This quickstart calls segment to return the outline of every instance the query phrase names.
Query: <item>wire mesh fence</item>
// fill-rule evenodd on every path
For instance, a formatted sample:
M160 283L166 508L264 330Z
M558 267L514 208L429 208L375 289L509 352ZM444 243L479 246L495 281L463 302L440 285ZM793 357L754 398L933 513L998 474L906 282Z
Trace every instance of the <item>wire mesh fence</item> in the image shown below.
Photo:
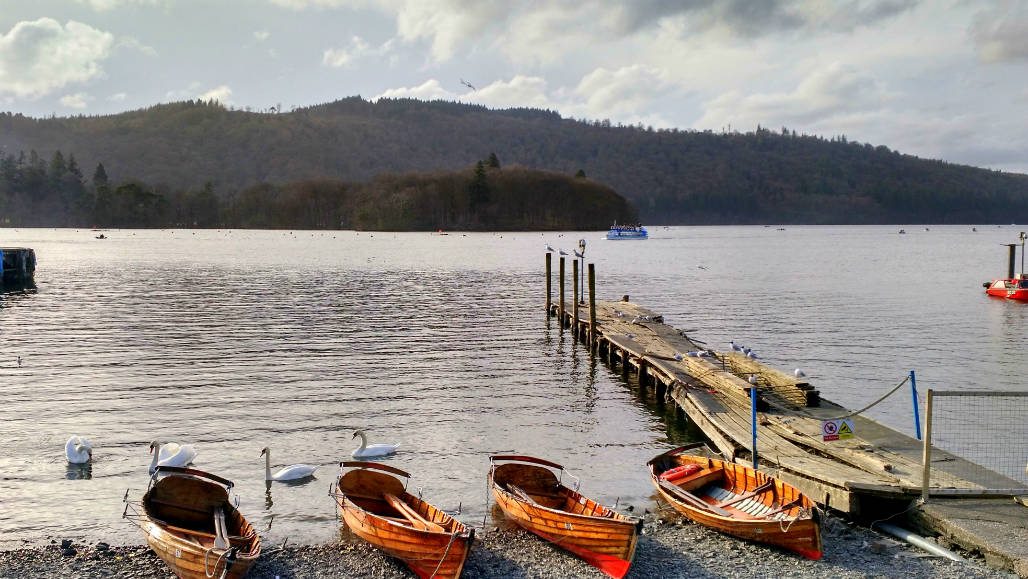
M940 449L966 459L962 461L954 460L944 452L929 453L932 468L948 472L979 485L983 493L1010 494L1028 493L1028 427L1028 392L952 391L929 391L926 406L926 434L933 449ZM925 487L934 487L929 479Z

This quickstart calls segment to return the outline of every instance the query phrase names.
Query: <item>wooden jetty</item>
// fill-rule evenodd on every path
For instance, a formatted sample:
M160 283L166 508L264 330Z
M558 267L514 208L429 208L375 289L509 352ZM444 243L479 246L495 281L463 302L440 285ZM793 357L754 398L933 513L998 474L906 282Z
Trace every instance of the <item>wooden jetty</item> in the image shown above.
M7 247L0 247L0 285L24 285L32 282L36 265L36 258L34 250L29 248Z
M821 422L853 413L823 398L810 383L738 353L713 351L696 343L684 332L665 324L660 314L628 301L595 301L593 264L589 264L589 292L587 301L574 292L572 304L567 304L561 290L559 303L551 303L548 280L546 312L624 376L635 372L642 387L654 387L657 396L676 403L728 460L753 460L751 389L758 390L757 455L761 469L774 470L779 478L823 506L869 522L902 512L922 494L924 443L859 414L852 414L854 435L852 439L824 442ZM1011 496L1028 495L1028 486L933 446L927 495L931 497L956 497L1005 502L1022 525L991 534L1022 533L1028 528L1028 509L1013 502ZM952 522L939 509L922 511L923 517L907 519L923 531L945 535L965 549L987 552L995 537L952 529ZM1022 564L1028 577L1028 545L1022 543L1020 548L993 553L1009 569ZM987 498L1006 488L1004 498ZM685 353L704 351L704 357L691 357Z

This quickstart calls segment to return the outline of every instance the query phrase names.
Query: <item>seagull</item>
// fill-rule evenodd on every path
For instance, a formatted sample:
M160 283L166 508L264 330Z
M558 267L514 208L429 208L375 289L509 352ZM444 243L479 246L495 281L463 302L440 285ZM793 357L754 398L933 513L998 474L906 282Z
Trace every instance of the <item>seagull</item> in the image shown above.
M627 333L626 336L629 339L634 339L634 335L630 333Z
M748 378L748 380L751 384L755 384L757 383L757 379L756 376L752 375Z
M561 256L565 256L569 254L564 250L560 248L558 252Z
M18 356L17 361L19 367L22 367L22 360L21 356Z
M582 254L577 250L573 250L574 256L577 258L584 258L584 255Z
M806 377L806 374L800 369L798 368L794 370L794 373L795 377Z
M460 80L461 84L469 88L474 91L477 90L472 84L462 78Z
M758 357L756 353L751 351L746 354L748 358L756 360Z
M731 346L732 350L737 352L742 351L742 347L741 347L734 342L734 341L735 340L731 341Z
M699 357L699 355L698 353L694 351L691 351L686 353L686 356L693 357Z
M683 359L683 358L682 354L679 353L675 353L674 358L677 361L682 361Z
M555 249L551 246L548 244L546 244L546 251L549 253L551 253L555 251Z
M743 347L742 350L743 353L747 355L751 352L751 348L747 347Z

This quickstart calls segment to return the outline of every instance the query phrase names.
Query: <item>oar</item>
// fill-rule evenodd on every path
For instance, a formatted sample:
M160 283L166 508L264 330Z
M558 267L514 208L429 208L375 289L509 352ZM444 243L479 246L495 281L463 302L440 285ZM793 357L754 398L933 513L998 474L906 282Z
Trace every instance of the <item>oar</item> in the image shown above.
M437 532L445 532L445 529L441 526L425 519L412 508L393 494L387 493L384 496L385 500L416 528L422 530Z

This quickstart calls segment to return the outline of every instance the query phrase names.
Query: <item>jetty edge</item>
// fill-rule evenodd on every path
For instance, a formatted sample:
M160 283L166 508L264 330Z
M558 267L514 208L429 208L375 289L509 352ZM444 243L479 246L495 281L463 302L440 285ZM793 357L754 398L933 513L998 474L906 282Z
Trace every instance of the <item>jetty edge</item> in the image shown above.
M578 264L573 261L572 304L565 302L563 274L559 278L558 302L551 301L551 258L547 257L546 316L557 318L561 331L566 330L626 379L633 372L641 387L654 387L656 396L672 403L693 421L721 454L731 461L754 460L751 395L757 391L757 452L760 468L776 470L777 476L815 501L821 508L834 510L864 524L896 516L917 531L968 551L981 553L992 566L1028 576L1028 510L1010 497L1028 494L1028 486L933 446L927 503L920 502L924 477L923 442L857 413L852 418L856 434L850 439L825 442L822 437L822 421L851 412L821 397L809 382L776 369L738 352L718 352L696 343L684 332L664 323L663 315L623 298L619 301L596 301L594 264L588 264L588 300L578 292ZM1011 489L1006 496L981 495L982 479L970 480L971 471L988 476L987 487ZM560 272L566 271L561 257Z

